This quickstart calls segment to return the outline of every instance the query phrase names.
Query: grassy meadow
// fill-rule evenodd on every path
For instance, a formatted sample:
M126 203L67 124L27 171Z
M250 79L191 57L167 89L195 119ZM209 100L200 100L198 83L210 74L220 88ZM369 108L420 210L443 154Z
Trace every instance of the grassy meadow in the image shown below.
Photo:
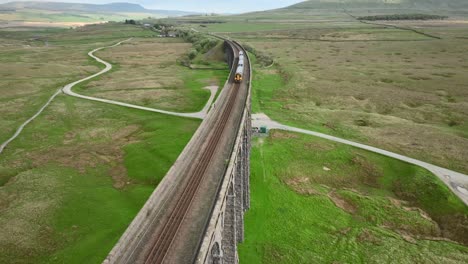
M14 11L6 11L0 12L0 24L4 23L11 24L22 22L49 23L57 25L62 25L63 28L74 24L85 23L93 23L111 21L123 21L130 18L135 19L144 19L150 17L156 18L165 16L156 14L148 13L115 12L82 12L74 11L44 10L27 8L25 9L21 9Z
M91 102L61 95L45 112L26 129L22 135L9 146L0 159L0 208L2 212L0 216L0 225L3 231L0 240L0 246L3 252L0 256L0 263L20 262L29 264L32 259L36 263L97 263L102 261L175 160L198 126L200 121L173 117Z
M468 80L463 72L468 68L465 50L468 46L465 40L467 24L462 21L391 23L399 27L417 27L419 31L442 38L438 39L408 30L360 23L341 18L332 22L310 22L305 29L302 22L288 22L290 29L251 31L234 30L228 35L255 49L258 55L272 57L274 64L266 67L254 54L254 75L252 95L252 111L265 113L277 121L378 146L463 172L468 172L467 95L464 88ZM457 198L432 174L412 165L338 144L298 134L272 131L269 137L255 139L251 162L251 208L245 215L246 241L239 245L240 261L246 263L465 263L468 259L466 218L468 214L468 208Z
M95 54L116 66L112 72L78 87L74 90L87 95L161 109L180 112L196 112L202 109L210 96L210 92L202 88L214 85L222 88L229 73L227 68L227 64L223 63L222 68L193 70L180 64L176 61L190 51L192 45L180 39L166 38L136 38L117 47L100 51Z
M0 227L2 231L0 238L0 263L100 263L105 257L183 149L200 123L196 120L173 117L115 106L59 95L54 102L13 141L0 156ZM188 81L189 75L185 69L174 66L178 52L167 59L160 50L172 45L187 46L187 44L151 41L154 32L138 27L112 23L84 27L70 30L56 29L16 29L0 30L1 43L0 70L1 95L0 102L0 141L4 140L12 135L17 126L35 113L57 89L65 84L99 71L103 67L86 56L89 51L98 47L110 45L130 37L135 37L136 41L120 50L108 52L102 51L103 58L114 56L117 66L111 75L123 68L140 67L148 77L151 65L159 70L165 65L172 68L173 74L187 74L187 89L197 96L200 105L207 95L195 92L206 79L213 80L209 72L192 73L199 77ZM132 60L131 64L119 63L119 53L133 52L140 47L151 49L156 47L158 53L147 53ZM141 72L135 79L144 80ZM151 100L157 101L159 97L152 95ZM139 64L139 59L150 66ZM174 102L186 99L180 96ZM220 72L216 77L223 78Z
M330 134L387 149L461 172L468 173L468 95L465 88L468 81L465 71L468 67L466 32L468 24L460 22L435 22L433 26L428 22L420 22L418 30L442 39L435 38L412 31L390 27L351 22L349 27L342 24L324 23L316 24L309 28L238 33L234 32L227 35L272 58L275 63L271 68L256 67L254 77L254 111L265 113L277 121ZM401 27L403 22L394 23ZM410 27L416 27L414 21Z
M240 263L464 263L468 260L467 227L464 219L468 216L468 209L446 186L430 173L417 167L385 157L313 137L280 131L271 131L267 138L257 138L253 141L251 168L251 209L245 213L245 241L239 245Z
M42 29L29 28L17 29L6 29L0 30L0 116L0 143L11 136L16 128L35 113L48 99L55 91L66 84L99 71L101 65L90 59L87 55L89 51L95 48L112 44L118 41L134 36L153 36L154 32L137 27L118 24L107 24L103 25L95 25L71 30L46 28Z
M467 22L463 15L450 17L448 21L400 21L387 25L365 24L355 20L348 12L305 9L281 9L267 12L257 12L236 16L190 17L171 19L184 27L206 32L219 32L253 48L254 68L252 102L253 112L266 114L280 122L333 135L383 148L462 172L468 173L468 95L466 91L468 62ZM240 263L468 263L468 208L459 200L434 176L421 168L354 148L299 134L272 131L267 138L254 138L251 165L251 208L245 215L246 242L239 245ZM61 95L0 156L0 263L100 263L173 163L200 123L196 120L172 117L83 100ZM191 50L191 45L176 39L153 38L156 33L136 26L111 23L71 29L0 28L0 143L10 137L18 126L35 113L60 86L99 71L103 66L88 58L87 51L133 37L132 41L115 48L100 51L95 54L116 66L112 71L74 89L84 94L173 111L188 112L201 110L209 95L203 86L223 84L229 72L213 62L203 69L205 55L199 53L194 61L197 71L180 65L175 61ZM70 21L69 17L44 17L44 22L53 20ZM261 60L265 56L275 60L272 65L264 65ZM424 34L403 28L407 27L416 28ZM218 19L221 23L204 23Z
M468 17L463 10L456 11L410 10L414 13L448 15L448 20L424 21L381 21L366 23L355 20L356 16L378 14L402 14L410 11L397 9L366 9L350 8L342 11L296 7L244 14L236 16L192 17L174 19L175 23L202 31L219 33L233 38L254 49L258 55L271 57L275 65L266 68L260 62L254 70L254 111L265 113L275 120L291 125L314 130L372 145L409 156L464 173L468 173L468 95L465 89L468 79L465 73L468 66L467 48Z

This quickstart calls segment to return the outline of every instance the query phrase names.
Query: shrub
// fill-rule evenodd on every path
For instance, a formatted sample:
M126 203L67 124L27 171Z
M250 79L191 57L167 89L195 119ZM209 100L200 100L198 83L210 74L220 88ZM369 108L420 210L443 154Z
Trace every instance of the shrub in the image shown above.
M188 58L191 60L192 60L196 57L198 53L196 49L192 49L188 54Z
M249 52L255 55L257 59L257 61L261 66L265 67L273 64L274 61L273 60L270 56L262 52L255 50L252 46L248 45L244 45L244 48Z
M196 58L198 54L202 54L207 52L211 49L218 45L222 41L218 39L211 36L190 30L184 30L178 29L178 36L184 39L184 40L193 44L193 49L183 58L179 60L182 65L189 66L192 60Z

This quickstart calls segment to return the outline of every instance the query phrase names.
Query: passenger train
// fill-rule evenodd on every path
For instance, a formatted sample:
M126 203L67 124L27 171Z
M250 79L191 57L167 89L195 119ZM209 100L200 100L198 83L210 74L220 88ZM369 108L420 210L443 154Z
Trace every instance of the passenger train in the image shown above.
M244 67L244 53L245 52L241 51L239 53L239 60L235 76L234 80L236 83L240 83L243 79Z

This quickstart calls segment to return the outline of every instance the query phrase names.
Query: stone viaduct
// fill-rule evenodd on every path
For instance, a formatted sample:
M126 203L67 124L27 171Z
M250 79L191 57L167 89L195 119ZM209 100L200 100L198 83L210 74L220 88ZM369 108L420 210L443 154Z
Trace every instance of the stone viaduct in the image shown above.
M204 263L223 264L238 263L237 244L244 240L244 212L250 208L249 178L250 174L251 120L251 73L250 60L244 49L247 58L246 62L247 66L244 75L247 77L240 86L232 116L227 127L226 135L220 144L207 176L203 188L203 183L198 195L207 197L195 197L195 218L189 216L183 223L189 226L187 232L179 231L179 240L174 249L163 263ZM185 180L185 172L187 167L196 165L198 151L202 148L211 132L213 125L218 120L224 106L228 101L228 95L233 87L233 72L237 66L236 50L243 49L240 44L229 40L225 40L225 49L226 59L232 70L230 77L211 110L177 160L109 254L103 263L143 263L142 256L155 233L167 210L167 204L171 203L180 186ZM189 234L190 238L186 238L183 234ZM196 242L184 242L191 239ZM187 256L179 258L178 254ZM176 247L181 245L184 250Z

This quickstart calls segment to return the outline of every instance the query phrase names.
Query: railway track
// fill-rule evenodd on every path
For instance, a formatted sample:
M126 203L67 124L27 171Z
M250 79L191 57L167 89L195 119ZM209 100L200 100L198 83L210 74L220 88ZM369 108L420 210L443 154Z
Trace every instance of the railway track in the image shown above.
M159 263L163 263L185 218L199 187L203 180L214 154L227 127L228 120L231 118L236 101L237 93L241 84L234 83L231 77L228 83L232 84L228 87L229 91L228 100L222 111L220 116L208 138L207 143L203 149L198 162L191 167L186 176L188 179L182 188L183 190L179 196L175 198L175 205L170 212L164 222L160 224L162 227L156 236L154 243L145 258L144 263L148 264ZM238 62L238 55L241 48L236 44L230 41L230 44L233 48L235 56L233 71Z

